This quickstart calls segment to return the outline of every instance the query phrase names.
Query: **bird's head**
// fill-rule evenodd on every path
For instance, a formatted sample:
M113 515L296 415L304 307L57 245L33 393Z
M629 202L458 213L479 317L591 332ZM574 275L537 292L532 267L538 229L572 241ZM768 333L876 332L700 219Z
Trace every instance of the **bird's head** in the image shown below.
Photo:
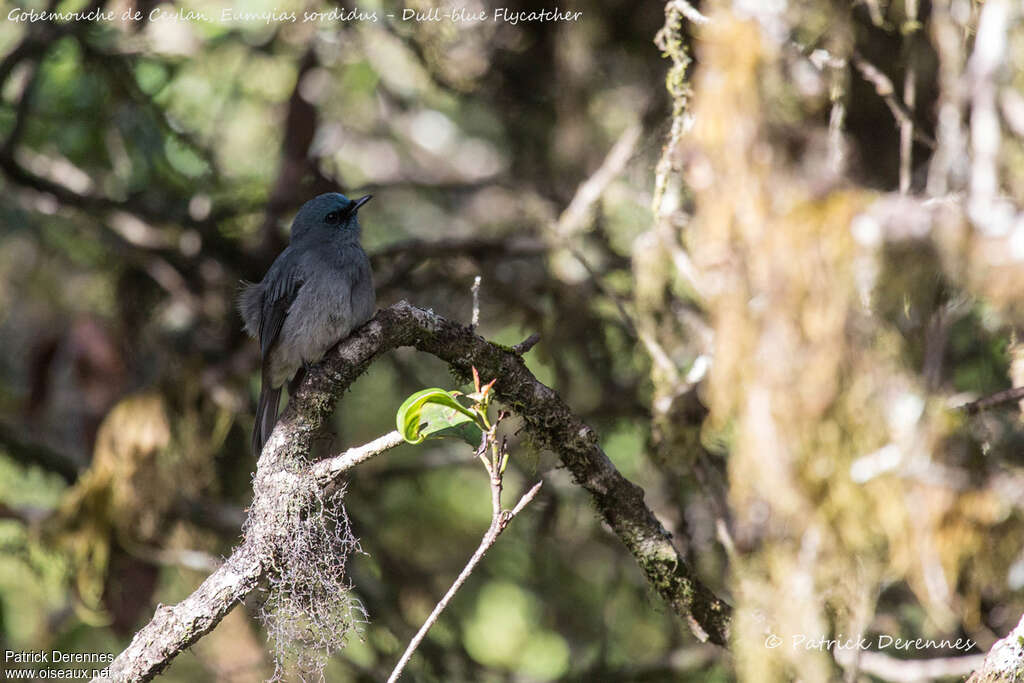
M300 208L292 224L291 239L293 243L307 235L317 235L327 238L349 238L358 241L361 231L357 216L359 208L371 199L373 195L366 195L354 201L339 193L324 193L308 201Z

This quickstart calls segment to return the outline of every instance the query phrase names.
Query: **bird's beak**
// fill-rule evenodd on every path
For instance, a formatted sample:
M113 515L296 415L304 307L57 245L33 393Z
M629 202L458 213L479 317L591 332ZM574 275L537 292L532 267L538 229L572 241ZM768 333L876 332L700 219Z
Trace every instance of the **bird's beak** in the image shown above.
M354 206L352 210L354 212L358 211L360 207L367 203L373 196L372 194L368 194L356 200Z

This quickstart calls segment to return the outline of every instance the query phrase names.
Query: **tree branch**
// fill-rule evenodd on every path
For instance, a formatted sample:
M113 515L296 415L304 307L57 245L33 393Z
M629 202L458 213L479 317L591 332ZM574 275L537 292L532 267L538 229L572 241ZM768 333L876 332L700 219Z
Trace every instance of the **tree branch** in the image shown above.
M351 448L339 455L316 463L313 468L314 473L319 483L325 486L337 480L343 472L373 457L404 443L402 435L395 430L362 446Z
M643 490L622 476L600 447L596 433L573 413L557 393L537 380L527 368L522 358L473 334L468 328L407 304L401 302L379 313L371 324L394 322L387 327L404 328L411 338L398 343L413 346L447 361L452 368L468 378L474 365L478 369L482 381L497 377L498 381L494 388L498 397L524 419L531 434L541 445L555 451L578 483L590 493L600 515L632 553L651 584L678 614L686 619L697 636L723 646L727 643L731 608L701 583L673 545L670 536L645 503ZM334 358L327 365L336 366Z
M969 403L959 406L959 409L970 415L974 415L989 408L1005 403L1016 401L1024 399L1024 387L1015 387L998 392Z
M996 642L989 651L980 667L968 678L967 683L990 683L1003 682L1008 683L1019 680L1021 668L1024 661L1024 617L1022 617L1016 627L1002 639Z
M188 598L173 606L159 606L150 622L137 633L130 644L109 666L110 677L96 677L92 681L148 681L162 671L177 654L194 643L211 630L250 592L256 587L263 573L266 558L261 557L252 543L245 542L234 551L229 559L206 579Z
M402 301L382 311L333 350L324 362L312 369L289 404L267 442L260 457L254 482L254 500L249 512L244 543L193 594L174 607L159 607L153 619L136 634L130 646L111 663L109 677L93 680L146 681L158 674L174 657L212 629L256 585L289 538L275 521L285 515L294 468L307 460L311 444L346 389L382 354L401 346L411 346L445 360L452 369L468 379L475 365L483 381L496 378L495 395L522 417L535 441L557 453L576 481L590 493L601 517L632 553L649 581L678 615L686 618L697 637L722 645L727 644L731 608L701 583L672 543L668 533L645 504L643 490L623 477L601 449L595 432L583 423L554 391L537 380L517 353L483 339L467 327ZM314 464L312 468L332 469L332 465Z

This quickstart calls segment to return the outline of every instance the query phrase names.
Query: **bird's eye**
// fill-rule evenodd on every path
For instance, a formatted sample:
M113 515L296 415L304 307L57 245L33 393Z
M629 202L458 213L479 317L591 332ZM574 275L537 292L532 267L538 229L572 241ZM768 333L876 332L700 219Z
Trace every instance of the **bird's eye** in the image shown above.
M329 224L336 224L340 223L342 217L341 212L337 211L332 211L325 216L325 222Z

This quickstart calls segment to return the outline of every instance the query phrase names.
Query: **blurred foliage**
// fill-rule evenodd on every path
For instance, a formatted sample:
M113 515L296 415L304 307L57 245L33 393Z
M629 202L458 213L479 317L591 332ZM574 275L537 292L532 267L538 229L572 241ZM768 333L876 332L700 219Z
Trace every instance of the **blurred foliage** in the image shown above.
M896 171L915 195L929 197L927 151L912 143L886 167L883 156L900 147L860 128L864 112L853 97L834 97L851 86L828 72L854 67L853 77L874 81L874 102L886 95L883 79L918 78L915 95L935 98L935 55L907 5L868 3L879 15L821 3L767 8L747 14L714 4L700 42L692 90L676 96L691 101L692 128L665 153L677 164L664 170L691 191L693 210L667 212L685 225L679 238L693 262L693 280L713 337L703 434L728 452L732 585L738 610L733 638L738 676L745 680L828 680L836 676L838 659L830 649L791 647L794 639L908 633L928 638L969 637L985 649L1020 616L1020 584L1011 578L1024 536L1024 517L998 481L1016 477L1018 416L989 416L1000 432L980 439L975 425L955 409L958 390L975 395L1004 388L1010 379L1007 344L1017 336L1019 293L1024 277L1019 253L1011 259L993 258L990 215L956 213L957 197L945 198L954 209L904 234L914 201L893 208L891 218L873 217L879 188L894 189L886 174ZM929 19L960 22L957 32L966 37L977 27L978 9L955 1L928 8ZM933 107L903 113L927 142L963 154L952 137L937 134ZM906 586L919 607L893 618L877 597L895 585ZM880 44L898 27L905 30L898 67ZM974 202L981 184L952 177L947 180ZM996 134L972 117L970 135L976 154L981 136ZM765 633L781 636L784 647L765 648ZM1008 24L1013 36L1024 31L1018 12ZM895 168L911 151L920 167ZM917 659L942 654L931 650L906 654ZM1001 53L1011 70L1024 65Z
M999 201L1018 217L1001 233L955 213L935 213L927 230L899 214L904 232L892 240L871 208L900 185L900 132L889 105L851 60L867 59L901 90L909 69L916 79L910 193L944 207L967 194L970 161L968 109L960 89L983 4L960 0L927 4L911 22L904 2L695 3L711 21L696 22L686 3L578 2L579 22L400 22L402 7L370 2L380 21L220 21L221 11L329 12L339 6L310 2L117 0L32 2L22 9L203 11L215 21L16 22L0 20L0 540L0 640L5 648L117 653L157 606L186 596L238 540L255 464L248 448L259 356L232 307L239 279L258 279L285 243L292 212L319 191L376 194L361 216L381 307L403 298L468 323L473 279L482 275L479 333L503 345L541 334L525 361L598 431L608 456L631 479L711 587L738 607L732 656L700 644L666 608L557 462L510 429L509 495L542 476L546 487L493 548L414 657L406 676L414 681L627 681L835 679L842 670L828 652L763 648L764 633L972 638L984 651L1023 611L1020 416L1014 403L971 417L952 406L1024 382L1020 262L1024 27L1015 9L999 71ZM448 438L402 447L353 471L344 504L364 554L351 556L346 571L370 620L327 665L328 681L381 681L475 547L491 516L486 477L466 444ZM390 432L403 399L426 386L453 387L443 363L403 350L378 360L345 397L320 448L324 456ZM251 681L273 675L256 593L163 674L170 681ZM408 2L407 8L494 9L473 3ZM895 654L905 658L961 654L929 651Z

